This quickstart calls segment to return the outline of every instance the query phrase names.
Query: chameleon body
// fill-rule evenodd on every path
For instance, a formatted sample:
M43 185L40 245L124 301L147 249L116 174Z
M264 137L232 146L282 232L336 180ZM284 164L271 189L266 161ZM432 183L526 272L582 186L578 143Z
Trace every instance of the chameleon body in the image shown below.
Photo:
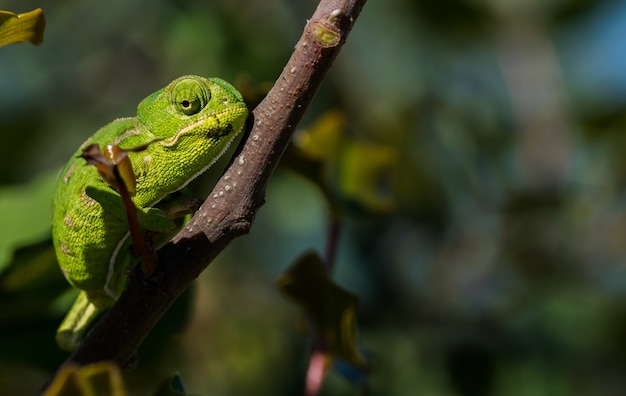
M79 157L83 148L95 143L102 149L111 143L127 149L150 143L144 151L128 153L137 181L133 198L141 227L147 230L159 232L172 231L176 226L167 211L159 208L159 203L212 165L228 147L236 135L243 129L248 112L240 93L222 79L193 76L183 76L146 98L139 104L136 117L117 119L100 129L79 148L62 171L57 185L53 203L52 226L53 241L59 265L69 283L81 292L57 332L57 341L63 349L73 350L81 340L87 327L102 310L112 305L124 288L126 269L131 260L127 218L120 195L104 182L94 166L87 165L84 159Z

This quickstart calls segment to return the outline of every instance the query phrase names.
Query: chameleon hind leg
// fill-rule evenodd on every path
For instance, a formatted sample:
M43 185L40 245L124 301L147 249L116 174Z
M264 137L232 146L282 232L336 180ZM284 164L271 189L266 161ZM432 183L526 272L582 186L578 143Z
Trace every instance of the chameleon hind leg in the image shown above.
M101 292L91 292L81 291L70 310L57 330L56 339L58 345L63 349L69 351L73 351L82 340L90 326L99 315L102 312L113 305L115 301L111 296Z

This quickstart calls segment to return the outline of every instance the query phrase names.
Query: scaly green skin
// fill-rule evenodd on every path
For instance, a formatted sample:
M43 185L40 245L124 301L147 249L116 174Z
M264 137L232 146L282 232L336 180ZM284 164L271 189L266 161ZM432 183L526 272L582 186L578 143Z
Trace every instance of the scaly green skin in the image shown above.
M146 98L139 104L136 117L118 119L100 129L77 150L62 172L57 186L53 203L52 232L58 262L67 280L82 292L57 332L57 341L63 349L74 349L89 324L101 310L111 305L124 287L124 272L130 261L128 246L128 225L121 197L101 179L94 166L86 165L85 160L78 157L84 148L93 143L99 144L101 149L110 144L116 144L125 150L152 142L144 151L129 154L137 180L136 192L132 199L137 207L140 224L146 229L162 232L170 230L175 225L165 212L153 206L170 194L184 187L189 181L212 165L239 132L243 129L248 112L240 94L231 85L217 78L208 79L196 76L183 76Z

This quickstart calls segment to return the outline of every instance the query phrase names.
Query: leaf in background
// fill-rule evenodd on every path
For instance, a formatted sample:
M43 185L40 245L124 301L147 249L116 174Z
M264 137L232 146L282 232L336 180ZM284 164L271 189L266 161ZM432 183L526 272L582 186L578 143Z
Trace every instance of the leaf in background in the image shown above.
M330 110L323 114L308 128L298 131L293 141L297 152L297 157L288 157L290 167L319 185L332 201L342 202L351 208L355 206L359 209L374 212L386 212L394 208L394 185L393 174L396 163L396 150L389 146L356 139L346 135L346 118L340 110Z
M36 243L50 237L50 208L55 184L58 178L58 170L41 176L31 181L27 184L16 186L8 186L0 188L0 246L0 274L4 271L16 249Z
M338 154L340 148L344 140L344 135L346 127L346 122L344 114L340 111L335 109L328 111L319 117L309 128L298 131L294 138L294 143L298 148L307 158L317 161L329 161L334 159Z
M310 252L298 259L278 280L277 284L282 293L302 308L314 326L319 339L328 355L332 358L339 358L353 365L360 367L365 367L369 364L359 351L357 345L356 313L358 305L358 297L335 284L328 276L322 261L318 254L314 252Z
M127 394L124 387L120 370L114 363L108 362L100 362L81 367L70 365L64 366L57 375L50 386L43 395L46 396L124 396Z
M341 155L341 165L339 169L339 176L340 190L344 199L355 202L367 210L378 212L386 212L393 209L393 171L396 160L396 154L393 148L381 145L358 142L353 142L346 146Z
M159 388L154 394L154 396L179 396L188 394L185 391L179 374L174 374L167 379Z
M51 239L24 246L15 250L9 264L0 275L0 367L3 361L6 365L0 369L5 374L0 376L0 388L3 394L34 394L31 384L14 381L13 367L22 363L24 369L43 370L54 370L65 357L61 350L52 342L51 334L54 334L60 319L71 305L71 301L63 301L69 286L58 267ZM6 391L6 387L26 390L23 392ZM9 371L2 370L11 367Z
M34 45L40 45L43 41L43 35L45 27L45 18L42 10L39 8L29 12L20 14L16 14L6 11L0 11L0 47L5 45L27 41Z
M41 294L43 290L49 287L53 288L58 281L64 279L58 269L56 259L51 239L47 240L25 246L15 250L12 259L6 269L0 276L0 293L7 295L15 293L18 294L37 292Z

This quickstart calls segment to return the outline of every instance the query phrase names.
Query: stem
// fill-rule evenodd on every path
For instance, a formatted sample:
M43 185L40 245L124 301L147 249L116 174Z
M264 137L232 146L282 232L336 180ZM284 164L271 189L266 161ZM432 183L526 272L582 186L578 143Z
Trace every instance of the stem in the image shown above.
M158 266L158 257L152 249L149 249L141 230L137 216L136 207L124 182L119 174L118 168L114 166L115 177L119 180L118 189L124 205L129 225L129 228L134 248L141 261L141 267L144 277L151 277L155 273Z
M327 234L325 250L324 257L324 264L328 273L332 273L335 265L336 257L339 243L339 239L341 227L341 220L339 212L336 210L331 210L329 217L329 222Z

